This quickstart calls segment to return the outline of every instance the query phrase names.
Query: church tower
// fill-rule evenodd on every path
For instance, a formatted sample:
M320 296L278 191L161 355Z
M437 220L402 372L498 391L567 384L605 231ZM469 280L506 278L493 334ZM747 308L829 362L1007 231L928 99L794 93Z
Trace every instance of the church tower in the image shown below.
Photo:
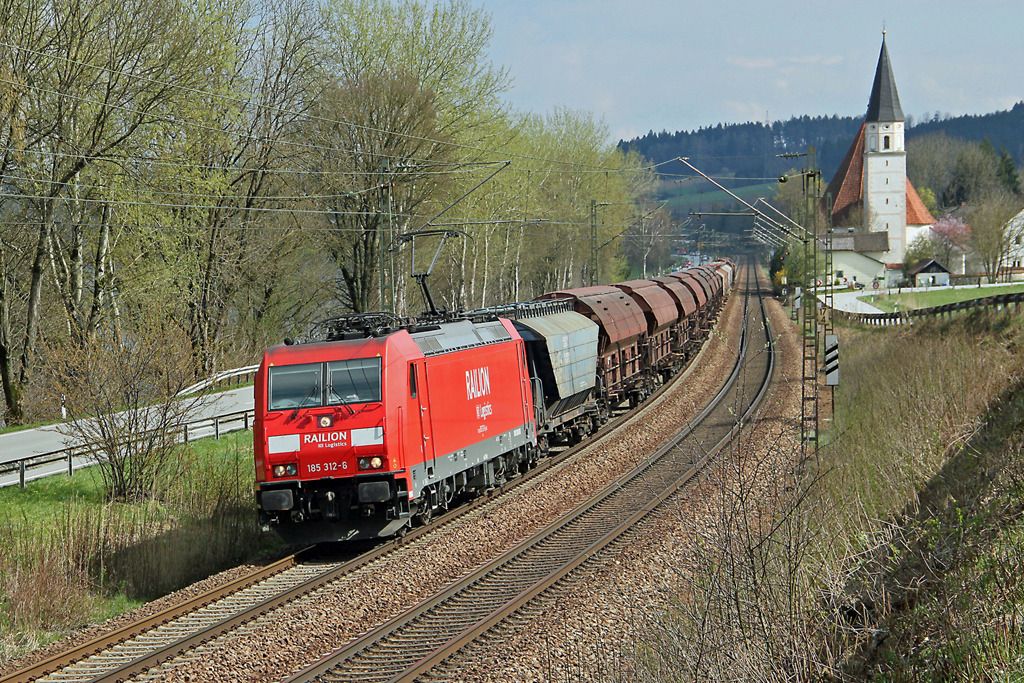
M907 248L907 194L905 136L905 119L900 103L883 32L883 39L865 122L863 156L863 186L864 232L888 232L889 244L888 260L901 263Z
M917 237L926 233L935 222L906 175L905 122L883 33L883 39L866 117L823 197L821 207L823 211L831 211L831 224L837 231L833 242L835 278L851 278L863 283L873 280L885 282L894 287L903 277L903 261L908 248Z

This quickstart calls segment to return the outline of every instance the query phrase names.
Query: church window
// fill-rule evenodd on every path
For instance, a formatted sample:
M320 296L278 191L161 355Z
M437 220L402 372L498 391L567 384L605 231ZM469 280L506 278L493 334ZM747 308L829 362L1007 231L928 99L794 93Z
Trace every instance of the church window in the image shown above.
M887 177L885 180L885 184L889 184L889 180Z
M888 206L889 202L889 198L886 198L886 203Z
M869 137L869 151L877 151L877 137L873 135Z
M890 136L887 135L883 137L883 148L887 150L890 149Z

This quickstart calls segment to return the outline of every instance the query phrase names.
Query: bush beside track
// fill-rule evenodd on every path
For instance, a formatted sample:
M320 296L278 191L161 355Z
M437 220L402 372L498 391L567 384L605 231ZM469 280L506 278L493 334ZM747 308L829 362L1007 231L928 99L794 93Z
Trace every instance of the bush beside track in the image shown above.
M151 501L131 504L106 503L97 473L90 467L71 477L60 475L29 483L25 490L12 487L0 490L0 592L5 597L0 606L0 671L13 659L58 638L167 594L268 551L268 537L258 530L251 492L252 433L239 432L218 440L206 439L182 447L182 456L189 461L185 476L165 483Z

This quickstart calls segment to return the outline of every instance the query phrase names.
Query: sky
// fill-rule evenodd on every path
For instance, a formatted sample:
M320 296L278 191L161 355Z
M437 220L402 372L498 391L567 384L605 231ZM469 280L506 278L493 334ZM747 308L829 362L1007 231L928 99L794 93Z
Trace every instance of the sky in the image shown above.
M505 97L514 109L542 114L560 107L589 111L605 122L612 140L628 139L651 132L688 130L720 123L778 120L805 115L862 115L866 110L884 30L903 111L919 119L924 113L979 114L1008 109L1024 98L1024 0L1015 0L787 1L722 0L705 2L658 0L470 0L491 14L494 33L490 53L493 63L507 68L514 84Z

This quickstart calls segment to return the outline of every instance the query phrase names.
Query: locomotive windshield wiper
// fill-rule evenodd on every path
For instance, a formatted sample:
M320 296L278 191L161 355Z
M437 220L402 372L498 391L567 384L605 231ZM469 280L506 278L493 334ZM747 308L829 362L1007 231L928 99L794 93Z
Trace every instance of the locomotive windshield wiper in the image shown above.
M333 388L333 382L329 380L327 385L328 395L328 403L333 405L333 401L332 397L336 397L340 402L339 404L346 408L350 415L354 415L355 411L348 405L344 401L340 395L334 393Z
M300 409L305 407L306 403L316 395L319 391L319 386L314 383L310 391L296 407L291 414L290 419L294 420L297 416Z

